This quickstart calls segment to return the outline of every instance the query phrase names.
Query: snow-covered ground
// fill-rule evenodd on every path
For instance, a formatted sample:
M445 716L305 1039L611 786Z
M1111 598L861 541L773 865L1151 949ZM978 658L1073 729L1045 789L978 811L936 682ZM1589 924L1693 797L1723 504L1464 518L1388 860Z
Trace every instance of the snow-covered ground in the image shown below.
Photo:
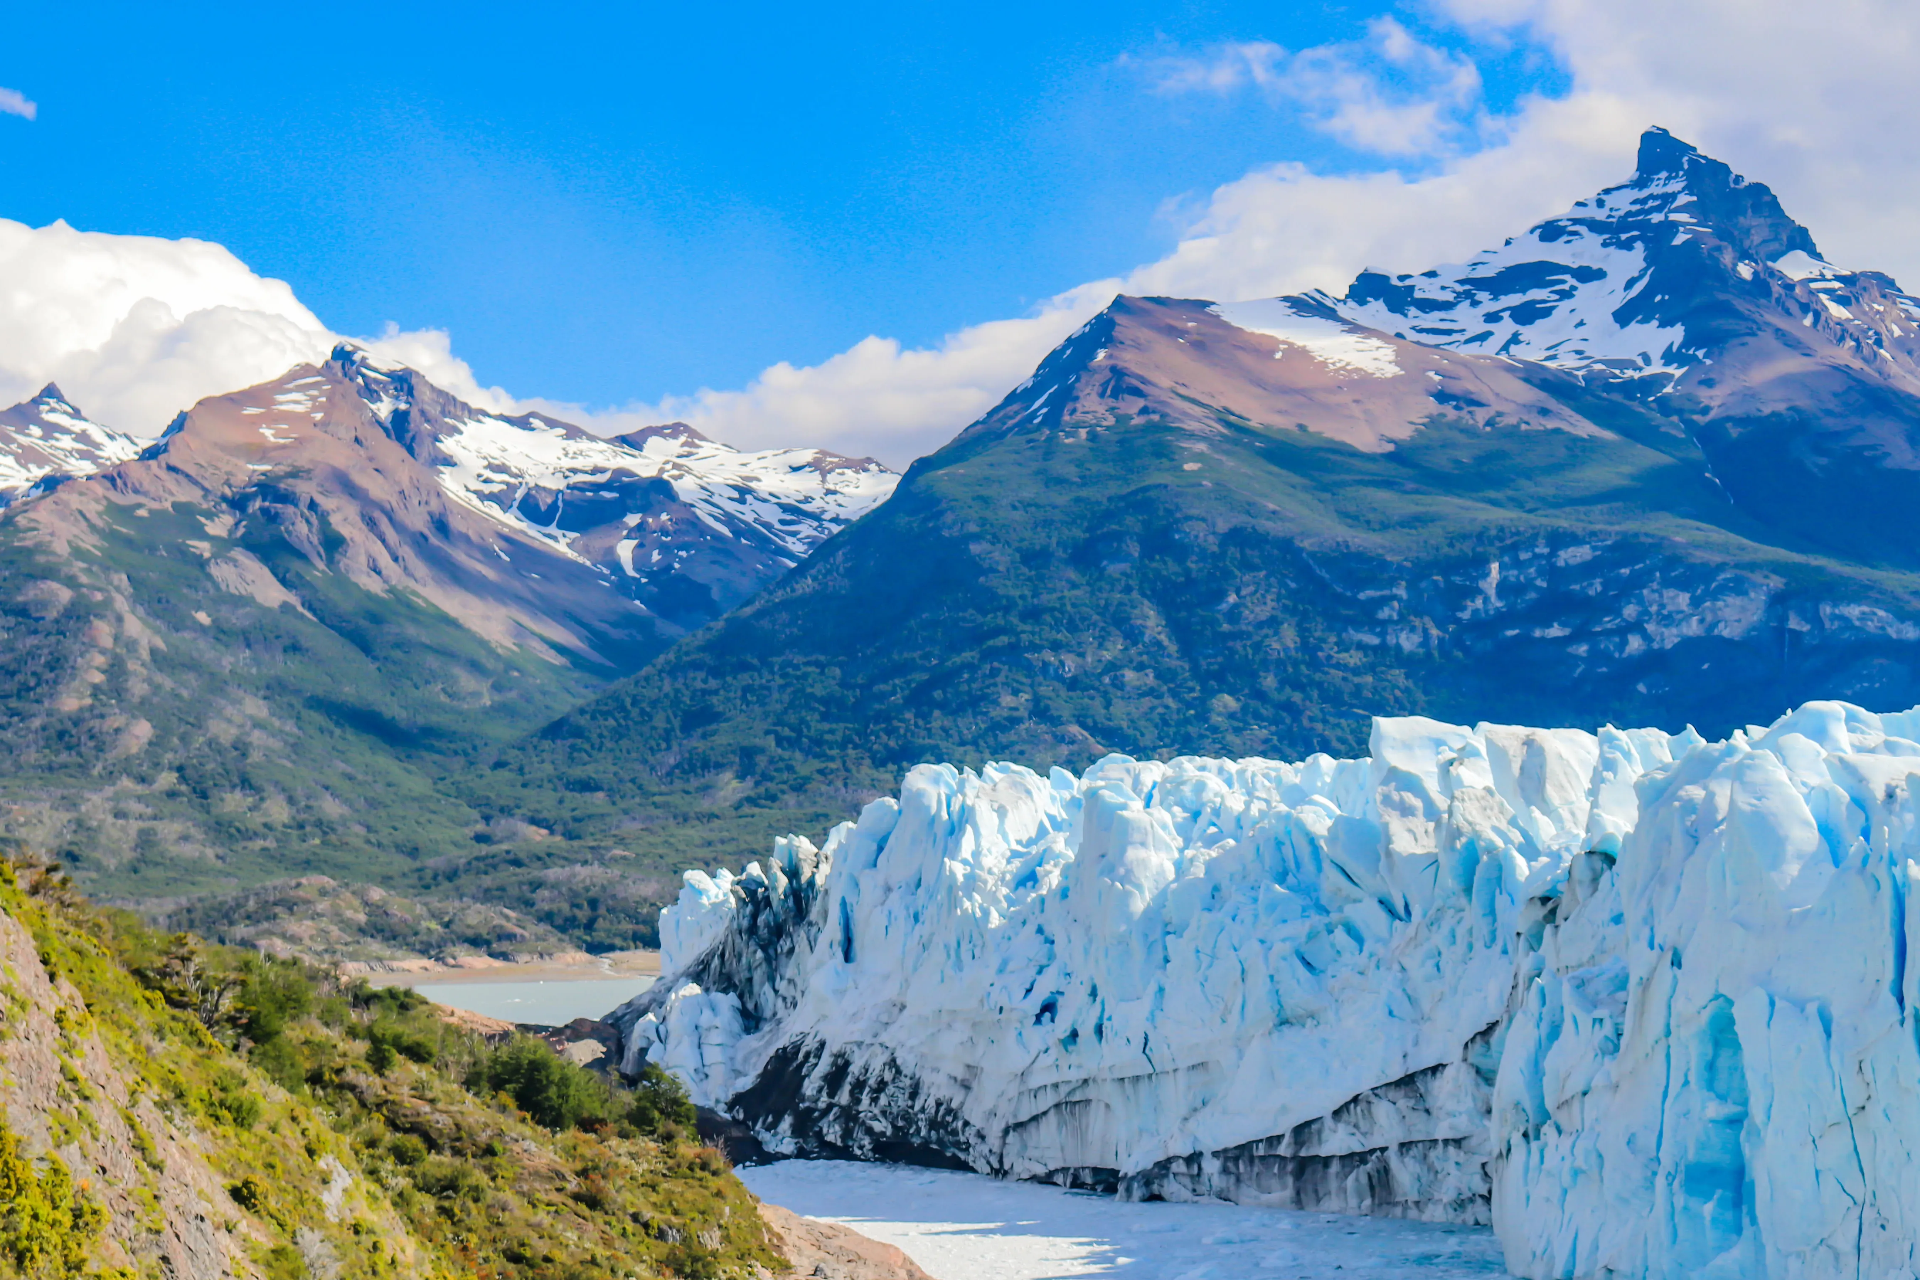
M842 1222L871 1237L898 1246L938 1280L1048 1280L1055 1277L1111 1277L1115 1280L1321 1280L1335 1274L1373 1280L1505 1277L1497 1242L1490 1229L1299 1212L1219 1203L1124 1203L1114 1198L1029 1182L1001 1181L977 1174L873 1163L792 1160L738 1171L756 1196L807 1216Z

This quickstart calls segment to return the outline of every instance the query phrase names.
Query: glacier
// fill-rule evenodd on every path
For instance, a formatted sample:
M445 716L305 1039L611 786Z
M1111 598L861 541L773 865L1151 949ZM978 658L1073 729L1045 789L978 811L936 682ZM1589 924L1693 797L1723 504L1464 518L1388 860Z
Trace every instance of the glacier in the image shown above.
M791 836L741 871L693 872L661 923L664 980L617 1012L629 1072L656 1061L774 1154L904 1160L1170 1200L1206 1198L1493 1226L1516 1276L1907 1277L1920 1270L1920 981L1909 968L1920 888L1920 710L1883 715L1820 701L1718 742L1651 729L1582 731L1379 718L1363 760L1103 759L1083 773L924 765L819 846Z

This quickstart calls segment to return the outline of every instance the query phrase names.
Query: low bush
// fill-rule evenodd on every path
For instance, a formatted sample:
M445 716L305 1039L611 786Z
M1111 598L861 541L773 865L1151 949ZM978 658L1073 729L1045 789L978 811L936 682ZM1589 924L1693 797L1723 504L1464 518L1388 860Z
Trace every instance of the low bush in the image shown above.
M24 1156L15 1137L0 1118L0 1258L23 1276L78 1276L84 1274L86 1260L106 1221L102 1207L77 1189L65 1164L51 1156L40 1165Z
M666 1141L683 1141L694 1133L696 1125L695 1109L681 1083L654 1063L647 1063L634 1087L625 1119L638 1135Z
M551 1130L570 1129L585 1123L606 1123L615 1111L614 1091L597 1075L556 1055L546 1043L529 1036L519 1036L496 1049L476 1068L475 1083L483 1091L504 1093L535 1122Z

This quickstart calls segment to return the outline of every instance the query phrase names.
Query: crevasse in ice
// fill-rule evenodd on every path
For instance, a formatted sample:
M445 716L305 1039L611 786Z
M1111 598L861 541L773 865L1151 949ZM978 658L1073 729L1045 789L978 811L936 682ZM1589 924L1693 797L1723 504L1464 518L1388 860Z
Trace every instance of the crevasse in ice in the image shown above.
M685 1079L699 1102L745 1123L770 1150L930 1161L1176 1199L1194 1196L1495 1224L1513 1271L1526 1277L1913 1275L1920 1267L1920 1064L1910 896L1920 888L1920 711L1876 716L1839 702L1815 704L1712 744L1690 732L1548 730L1380 718L1366 760L1103 760L1082 775L924 765L819 848L793 837L739 875L694 873L662 923L665 981L616 1015L628 1030L628 1069L656 1060Z

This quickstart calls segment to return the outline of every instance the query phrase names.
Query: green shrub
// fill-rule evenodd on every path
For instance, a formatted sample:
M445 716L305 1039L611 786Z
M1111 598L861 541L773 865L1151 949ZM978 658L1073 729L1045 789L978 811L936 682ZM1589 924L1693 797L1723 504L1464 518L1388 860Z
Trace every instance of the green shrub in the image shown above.
M400 1134L392 1138L387 1145L387 1152L396 1163L407 1167L418 1166L428 1158L428 1150L423 1140L413 1134Z
M51 1157L42 1169L24 1155L14 1135L0 1121L0 1256L25 1276L79 1276L85 1271L86 1259L106 1223L103 1209L75 1189L65 1164Z
M467 1162L440 1157L430 1157L411 1168L409 1176L416 1188L424 1194L442 1199L477 1199L487 1190L487 1181Z
M647 1063L639 1080L635 1083L631 1101L624 1119L639 1135L673 1141L682 1139L695 1128L696 1118L694 1107L680 1082L654 1063Z
M304 1089L307 1065L299 1051L283 1036L277 1035L266 1042L255 1044L248 1055L253 1064L276 1083L291 1093L299 1093Z
M241 985L235 1008L235 1021L247 1038L257 1043L269 1042L279 1037L289 1023L303 1017L312 1010L315 1000L314 986L300 962L261 956L247 957L242 970Z
M437 1036L431 1036L417 1027L410 1027L395 1017L383 1017L367 1028L367 1059L375 1071L388 1071L401 1056L419 1063L429 1063L441 1054Z
M259 1213L265 1204L266 1196L264 1186L255 1178L248 1176L229 1184L226 1188L231 1199L242 1208L251 1213Z
M574 1127L584 1120L606 1120L611 1109L612 1090L590 1071L558 1057L546 1043L532 1037L520 1036L493 1051L478 1068L476 1083L487 1090L508 1093L518 1108L543 1127L557 1131Z
M384 1074L397 1062L399 1055L390 1042L378 1039L370 1041L366 1054L366 1059L370 1068L377 1073Z
M205 1110L209 1117L241 1130L251 1129L262 1114L262 1103L249 1089L245 1080L239 1073L230 1069L224 1069L216 1076L212 1090L205 1099Z
M265 1280L307 1280L309 1273L302 1256L296 1248L283 1242L267 1250L262 1259Z

